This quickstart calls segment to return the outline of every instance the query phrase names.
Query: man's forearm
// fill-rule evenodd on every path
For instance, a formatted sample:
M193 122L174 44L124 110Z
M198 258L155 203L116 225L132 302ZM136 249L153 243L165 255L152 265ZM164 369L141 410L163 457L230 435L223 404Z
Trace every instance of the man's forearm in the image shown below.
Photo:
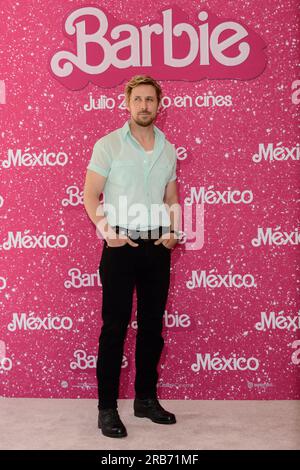
M170 220L170 230L175 230L176 232L180 232L182 224L181 223L182 220L181 207L178 201L178 198L175 198L171 200L165 200L164 202L168 212Z
M86 196L84 199L84 205L88 215L97 228L97 229L101 234L104 239L110 238L114 238L116 235L116 233L109 224L104 213L102 204L100 203L98 198L94 196Z

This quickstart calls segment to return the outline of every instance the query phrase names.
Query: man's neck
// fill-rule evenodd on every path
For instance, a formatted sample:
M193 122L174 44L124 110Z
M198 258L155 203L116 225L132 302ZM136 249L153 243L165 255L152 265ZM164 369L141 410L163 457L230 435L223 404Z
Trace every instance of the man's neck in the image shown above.
M130 130L133 136L137 138L139 140L145 142L150 142L153 140L154 136L154 127L153 123L146 127L140 126L134 122L130 120L129 123Z

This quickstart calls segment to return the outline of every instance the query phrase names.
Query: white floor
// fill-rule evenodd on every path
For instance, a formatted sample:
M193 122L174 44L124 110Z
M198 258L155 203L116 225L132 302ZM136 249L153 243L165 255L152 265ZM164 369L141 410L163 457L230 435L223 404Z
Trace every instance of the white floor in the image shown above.
M132 410L132 400L119 400L119 413L127 429L128 437L120 439L105 438L97 427L97 400L19 399L0 398L0 450L11 450L54 450L136 450L140 449L165 450L176 450L251 449L279 449L300 449L300 402L292 401L161 401L162 406L176 414L177 424L168 426L156 424L145 418L134 418Z

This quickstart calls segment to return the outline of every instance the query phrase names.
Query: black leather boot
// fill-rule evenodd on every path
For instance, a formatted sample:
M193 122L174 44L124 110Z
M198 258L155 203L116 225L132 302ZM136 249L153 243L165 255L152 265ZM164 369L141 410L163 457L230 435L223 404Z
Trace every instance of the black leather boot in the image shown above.
M101 429L103 435L107 437L116 438L126 437L127 433L126 429L121 420L118 413L117 409L111 408L109 409L105 409L99 410L98 421L98 428Z
M172 424L176 423L176 418L174 414L167 411L161 406L156 398L142 399L135 398L134 403L134 415L141 418L146 417L156 423L161 424Z

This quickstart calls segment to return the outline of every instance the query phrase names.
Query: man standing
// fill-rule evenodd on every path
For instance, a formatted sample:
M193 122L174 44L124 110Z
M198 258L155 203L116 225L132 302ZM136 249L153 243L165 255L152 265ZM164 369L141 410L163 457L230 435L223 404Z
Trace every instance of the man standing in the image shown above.
M161 86L148 75L139 75L132 78L125 86L126 106L131 118L123 126L99 139L95 144L87 170L84 192L84 204L86 211L104 239L104 244L99 269L102 286L102 326L99 342L97 373L99 404L98 425L104 435L110 437L124 437L128 434L118 414L117 403L124 344L132 309L133 291L136 286L137 298L137 332L135 354L136 377L135 384L134 414L138 417L146 417L159 424L176 424L175 415L163 409L157 398L158 366L164 343L162 335L163 317L169 289L171 253L177 242L180 219L176 182L176 158L175 147L165 137L164 133L153 124L157 116L162 96ZM99 196L104 191L104 205L99 204Z

